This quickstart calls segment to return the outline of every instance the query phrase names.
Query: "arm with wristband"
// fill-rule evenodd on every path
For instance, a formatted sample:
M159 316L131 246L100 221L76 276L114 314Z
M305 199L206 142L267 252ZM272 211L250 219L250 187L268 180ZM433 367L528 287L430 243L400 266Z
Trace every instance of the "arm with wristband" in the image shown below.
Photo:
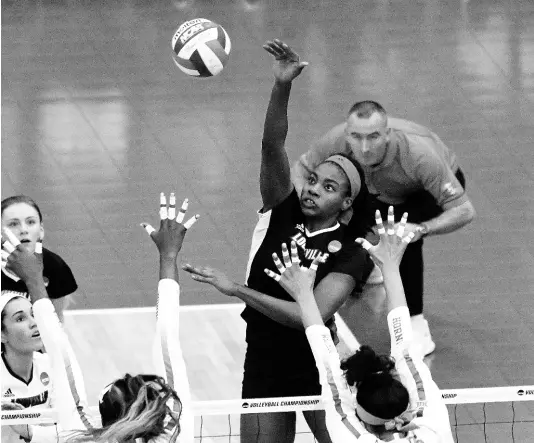
M432 441L453 442L447 410L438 387L432 378L430 371L423 361L422 356L411 352L412 332L411 320L400 275L399 266L406 247L414 237L414 232L410 232L404 237L408 214L404 213L399 224L395 227L393 208L389 206L387 224L385 229L379 210L375 215L380 241L377 245L373 246L367 240L360 238L356 240L369 252L377 265L382 271L387 298L388 312L388 326L391 342L391 354L395 361L395 365L402 383L408 390L410 397L410 409L396 420L402 430L416 429L427 437L424 441Z
M170 434L179 431L180 441L186 443L193 442L194 436L194 418L187 371L180 343L180 297L179 274L177 264L178 257L187 230L195 223L199 216L194 216L183 224L183 220L188 207L189 200L185 199L177 216L175 212L175 195L171 192L168 208L165 195L161 193L160 198L160 226L157 231L149 224L143 223L142 225L150 236L159 251L159 275L157 308L156 351L155 362L158 374L162 375L169 386L178 394L179 402L174 399L169 400L169 408L174 416L179 422L179 426L168 425L166 431Z
M318 369L329 435L333 443L347 443L359 441L376 441L375 437L366 430L356 416L351 392L343 376L343 372L340 368L340 359L329 330L325 326L313 294L313 285L317 268L320 262L316 259L312 263L309 269L300 266L295 242L291 243L291 255L288 251L286 244L282 244L283 263L276 254L272 255L279 274L265 268L265 273L277 281L297 303L309 343Z

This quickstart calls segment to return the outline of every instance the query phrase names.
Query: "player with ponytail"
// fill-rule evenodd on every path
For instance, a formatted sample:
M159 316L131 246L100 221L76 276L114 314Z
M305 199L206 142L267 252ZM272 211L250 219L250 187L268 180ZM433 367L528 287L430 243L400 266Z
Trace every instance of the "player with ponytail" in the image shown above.
M399 270L399 265L404 251L414 234L404 235L407 218L406 212L395 229L393 208L389 207L386 232L379 211L375 214L380 241L375 247L360 237L356 241L368 250L383 274L388 306L388 324L391 340L391 356L378 355L368 346L363 346L352 356L341 363L328 329L324 325L312 291L315 274L319 263L316 259L308 269L299 266L295 242L291 244L291 256L286 245L282 245L283 264L277 256L273 258L279 274L265 268L266 273L277 281L298 303L308 339L319 371L328 430L333 443L400 441L415 443L453 443L448 414L440 392L420 354L412 352L412 332L410 318ZM355 399L351 393L351 387L356 392Z

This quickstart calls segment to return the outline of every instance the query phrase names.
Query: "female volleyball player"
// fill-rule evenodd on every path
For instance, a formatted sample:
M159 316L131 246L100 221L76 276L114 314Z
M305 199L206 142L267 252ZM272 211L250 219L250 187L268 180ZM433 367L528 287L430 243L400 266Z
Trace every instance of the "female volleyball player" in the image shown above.
M384 227L379 210L375 213L380 242L374 247L366 240L359 238L355 240L369 251L382 272L387 296L388 312L388 323L391 339L391 356L379 356L369 346L363 346L352 356L340 365L339 356L321 316L312 292L314 278L319 263L316 259L308 269L300 267L295 244L291 244L291 258L283 244L284 263L275 255L274 260L280 274L265 268L266 274L275 279L298 303L308 339L319 371L325 404L328 430L334 443L397 441L424 443L453 443L448 414L439 390L421 356L410 352L412 333L410 317L400 275L399 266L404 250L414 236L412 232L404 236L407 214L403 215L397 229L395 229L393 207L389 207L387 231ZM355 403L352 397L349 385L356 390ZM345 371L345 381L341 371Z
M47 295L42 276L42 267L39 256L28 251L9 230L4 230L11 243L3 244L9 254L7 258L8 265L27 285L33 305L33 310L43 341L51 360L51 377L54 381L53 404L59 413L58 424L61 429L68 432L66 438L73 441L107 442L156 441L178 441L188 443L193 442L193 422L188 381L179 341L179 299L180 293L176 261L187 230L197 220L197 216L182 224L187 204L187 200L176 218L174 203L174 194L171 194L171 204L168 208L163 194L160 207L161 222L158 232L148 224L143 225L158 248L160 263L157 312L157 336L161 351L157 363L160 375L126 375L107 386L102 392L99 403L101 427L94 427L80 403L79 390L80 383L76 383L72 368L75 358L70 346Z
M1 210L2 228L8 227L28 250L33 251L38 241L43 241L44 232L42 213L38 205L29 197L22 195L7 197L1 203ZM44 275L48 294L60 319L63 320L63 311L77 288L77 283L70 268L60 256L43 247ZM5 267L5 262L3 258L2 267L1 286L3 290L27 293L27 289L23 281L15 274Z
M2 391L2 410L34 409L53 408L51 394L54 390L54 379L50 377L51 372L49 355L38 352L43 345L35 319L33 315L32 306L25 294L13 292L4 292L0 299L1 322L2 360L0 364ZM57 429L52 426L14 425L10 426L2 426L2 443L17 442L22 438L27 441L33 440L39 442L55 441L57 437Z
M337 221L341 213L352 206L357 215L365 201L367 192L360 167L345 157L336 155L328 158L314 170L299 197L291 181L289 164L285 143L288 127L287 110L292 82L306 65L292 49L279 40L265 43L264 49L274 57L274 70L275 80L266 115L262 144L260 187L263 204L253 236L245 286L231 282L224 274L211 268L195 268L189 265L184 267L195 280L211 284L225 294L238 297L247 304L242 316L247 323L246 339L247 343L242 391L242 398L260 398L319 395L321 391L317 369L305 335L298 307L287 293L263 272L272 260L272 254L279 251L281 242L296 241L300 260L307 265L317 258L324 262L317 276L314 292L323 319L334 330L333 315L350 295L356 285L363 285L373 266L369 256L361 246L354 243L354 237L347 237L348 228ZM296 417L294 412L260 414L242 414L241 419L241 441L245 443L294 442ZM306 411L304 416L319 443L329 442L323 411ZM356 216L351 219L353 231L365 235L365 227L356 225L360 219Z

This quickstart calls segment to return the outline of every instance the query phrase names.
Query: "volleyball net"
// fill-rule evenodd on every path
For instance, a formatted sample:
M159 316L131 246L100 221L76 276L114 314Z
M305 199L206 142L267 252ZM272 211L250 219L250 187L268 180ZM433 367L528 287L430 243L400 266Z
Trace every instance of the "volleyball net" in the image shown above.
M530 443L534 442L534 386L510 386L506 387L442 390L442 396L448 408L452 431L457 443L501 442ZM240 443L240 417L244 414L288 412L297 412L296 443L316 442L300 411L322 410L322 397L300 397L194 402L195 418L195 443ZM18 424L43 424L55 422L54 410L27 409L19 411L2 411L1 425ZM91 408L91 412L96 418L98 413L96 408Z

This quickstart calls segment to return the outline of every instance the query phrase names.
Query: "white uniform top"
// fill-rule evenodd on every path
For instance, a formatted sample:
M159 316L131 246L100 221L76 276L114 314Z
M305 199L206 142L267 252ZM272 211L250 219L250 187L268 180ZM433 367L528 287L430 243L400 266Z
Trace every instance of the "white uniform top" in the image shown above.
M33 356L33 365L30 379L27 383L15 374L10 368L5 359L4 353L1 358L0 369L1 373L2 395L1 401L17 403L28 409L44 409L53 407L52 400L54 388L52 379L50 376L50 363L48 355L35 352ZM33 442L51 442L57 440L57 427L53 425L47 425L43 426L32 426L33 438ZM10 426L2 426L2 443L6 443L21 442L19 434L15 433Z
M450 443L454 441L451 433L447 408L442 399L439 389L433 380L430 371L420 357L412 356L409 351L412 335L410 315L407 307L400 307L391 311L388 316L388 323L391 339L391 354L396 362L396 369L402 383L408 390L410 398L409 410L418 409L417 416L412 422L418 425L418 429L411 431L403 441L418 443ZM327 427L333 443L369 442L377 443L382 441L365 429L356 415L354 400L340 367L340 359L327 328L319 325L312 325L305 330L313 352L320 376L323 400L325 406Z
M92 425L82 401L83 384L78 376L78 366L67 337L56 315L52 304L49 299L41 299L34 304L34 315L38 325L41 336L51 361L51 375L54 379L53 403L59 414L58 423L62 430L82 430ZM193 442L194 424L188 380L179 340L179 298L180 292L178 283L171 279L164 279L159 281L158 290L157 321L157 336L161 352L156 362L157 371L178 394L182 404L182 410L180 422L181 431L178 442L187 443ZM173 429L168 429L165 435L158 437L155 441L165 441L173 433ZM170 404L171 408L178 411L178 405Z

